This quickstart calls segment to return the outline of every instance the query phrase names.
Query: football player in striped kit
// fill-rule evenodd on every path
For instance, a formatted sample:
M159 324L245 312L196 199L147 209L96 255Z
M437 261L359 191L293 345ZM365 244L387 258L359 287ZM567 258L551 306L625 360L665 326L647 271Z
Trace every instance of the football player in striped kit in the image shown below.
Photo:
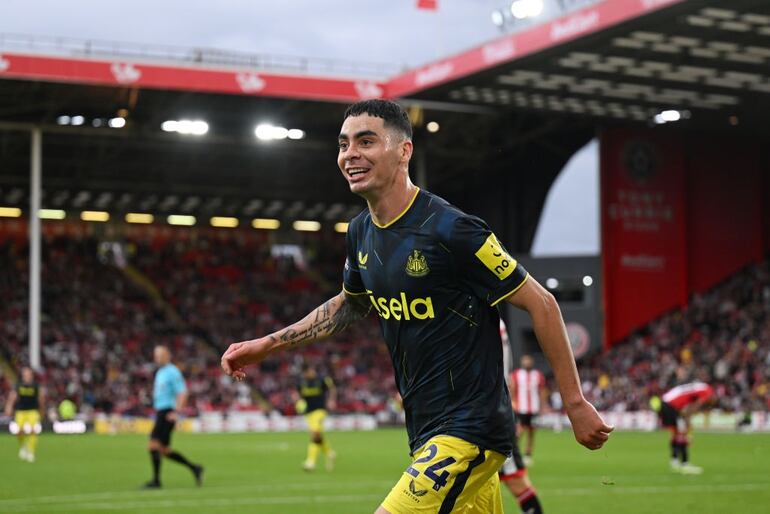
M690 417L707 405L714 395L714 389L708 384L701 382L692 382L674 387L668 391L659 399L651 399L651 405L659 414L662 426L671 432L671 470L685 474L701 474L703 470L698 466L692 465L689 461L689 448L691 427L690 422Z
M524 461L528 466L533 464L533 454L535 427L533 422L535 418L543 409L547 408L547 393L545 385L545 378L542 372L534 368L534 359L529 355L522 355L521 360L521 367L511 372L509 384L510 392L519 426L518 434L527 433L527 440L525 450Z

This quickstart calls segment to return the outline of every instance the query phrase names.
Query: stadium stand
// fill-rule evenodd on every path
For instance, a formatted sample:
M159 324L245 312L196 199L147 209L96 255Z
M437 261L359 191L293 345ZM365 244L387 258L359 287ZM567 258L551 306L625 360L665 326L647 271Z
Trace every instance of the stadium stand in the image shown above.
M149 413L153 370L148 357L155 344L168 344L189 380L191 411L235 409L275 409L285 414L295 413L290 389L304 359L327 368L339 387L338 412L377 412L385 408L395 390L387 351L380 341L374 320L349 331L333 341L307 348L303 353L266 360L248 384L237 384L219 373L219 351L231 342L265 333L321 303L337 283L302 271L290 257L269 255L270 245L240 237L190 237L193 231L178 231L174 237L124 239L120 245L101 242L95 237L47 237L43 247L43 313L42 338L44 377L53 406L66 397L74 400L82 411L138 415ZM9 239L0 244L0 292L6 300L0 307L4 358L17 367L26 351L26 286L27 245ZM335 277L344 258L334 245L324 245L311 243L314 266ZM4 389L9 388L9 380L2 380Z
M148 414L153 370L148 357L154 344L168 344L187 375L191 395L189 413L213 410L259 410L295 414L291 389L304 360L326 369L338 386L338 413L377 413L387 409L396 392L389 357L374 320L351 328L333 341L308 347L300 354L283 354L266 360L247 383L235 383L220 373L219 354L228 343L270 332L308 311L336 291L343 247L310 234L302 242L311 268L321 272L314 276L290 256L271 254L268 239L238 231L200 231L180 228L163 237L133 234L117 243L92 235L47 235L43 245L44 317L42 330L44 377L53 406L66 397L75 401L82 413ZM608 351L580 365L586 395L601 411L646 411L649 398L682 381L698 379L716 385L719 409L735 412L770 409L770 260L742 270L710 291L693 297L687 307L665 314ZM27 344L27 248L24 240L7 238L0 243L0 273L2 356L12 367L22 364ZM0 394L8 391L12 378L0 379Z
M712 384L717 391L718 407L727 411L770 410L770 261L761 263L747 267L707 292L693 296L686 307L669 313L657 319L605 353L596 356L580 368L584 389L590 401L600 410L632 411L646 409L649 397L658 395L677 384L693 380L700 380Z

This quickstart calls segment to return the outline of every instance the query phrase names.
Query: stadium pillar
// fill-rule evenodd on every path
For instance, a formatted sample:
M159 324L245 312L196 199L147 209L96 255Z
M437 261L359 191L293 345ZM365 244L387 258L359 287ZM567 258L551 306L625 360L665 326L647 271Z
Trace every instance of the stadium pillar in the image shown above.
M41 226L39 213L41 201L42 159L42 131L40 127L33 127L31 131L30 199L29 232L30 245L29 288L30 299L29 304L29 338L30 364L33 369L39 370L41 366L40 351L40 308L41 248Z

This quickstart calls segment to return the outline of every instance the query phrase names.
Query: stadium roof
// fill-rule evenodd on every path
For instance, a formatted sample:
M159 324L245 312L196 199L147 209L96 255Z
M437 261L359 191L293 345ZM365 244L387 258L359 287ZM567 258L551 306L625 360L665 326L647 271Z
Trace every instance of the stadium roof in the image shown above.
M607 0L546 24L502 38L466 52L409 72L388 82L387 89L390 95L441 103L482 105L500 109L529 109L556 114L570 114L604 120L649 123L663 110L690 111L685 124L689 129L725 130L738 125L751 130L765 127L770 105L770 2L751 0L718 1L714 0Z
M516 198L518 213L497 209L499 216L513 219L521 238L511 251L527 251L548 189L567 159L603 126L650 123L663 110L683 111L685 119L671 126L687 130L708 130L766 137L764 118L770 110L770 2L734 0L727 9L714 0L604 0L543 24L510 34L461 54L385 79L397 70L386 66L270 58L164 48L158 51L72 40L52 47L9 36L0 37L0 129L22 129L32 124L44 127L44 207L228 215L247 217L281 214L298 218L347 219L362 207L337 175L334 146L345 104L365 97L398 97L411 107L417 120L415 172L427 171L427 187L456 201L462 197L479 206L463 205L483 215L495 201L476 193L498 183L501 197L526 188L528 195ZM0 205L27 206L30 137L22 131L0 131ZM262 142L253 137L256 124L268 122L305 131L305 139ZM160 131L164 120L199 119L207 121L210 130L203 138ZM108 119L121 115L127 120L124 128L108 128ZM430 134L424 127L429 120L439 122L440 132Z

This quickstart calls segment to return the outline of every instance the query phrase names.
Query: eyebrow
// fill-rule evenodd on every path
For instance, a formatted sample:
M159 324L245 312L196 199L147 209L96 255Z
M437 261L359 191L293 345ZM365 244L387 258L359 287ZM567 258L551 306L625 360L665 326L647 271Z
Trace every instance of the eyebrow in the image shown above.
M379 135L375 132L371 130L365 130L355 133L354 135L354 139L357 139L368 136L377 136ZM347 134L343 133L339 133L338 140L345 140L349 139Z

